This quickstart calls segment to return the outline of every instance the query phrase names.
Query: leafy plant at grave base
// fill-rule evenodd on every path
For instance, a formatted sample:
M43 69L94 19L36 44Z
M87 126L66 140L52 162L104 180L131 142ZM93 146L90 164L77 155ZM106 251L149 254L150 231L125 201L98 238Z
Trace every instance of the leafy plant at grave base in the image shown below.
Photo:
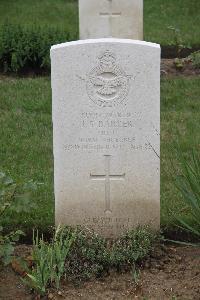
M140 274L136 267L136 263L148 255L152 248L152 244L155 240L156 236L146 228L138 228L129 232L116 241L111 242L88 230L84 231L79 228L75 229L58 227L52 240L50 243L44 241L43 237L39 238L37 232L36 237L33 237L33 248L32 255L34 264L31 270L27 268L27 277L22 281L41 295L46 294L49 287L59 289L60 285L61 279L66 277L70 280L78 282L89 279L92 277L99 277L104 273L108 273L111 268L117 268L117 270L126 269L132 270L133 279L137 285Z
M56 231L55 236L53 242L52 252L53 254L53 273L51 277L51 282L55 280L56 288L58 289L60 285L60 282L61 278L65 271L65 263L66 259L68 256L71 249L72 245L76 238L76 231L73 232L72 230L65 228L58 227Z
M50 49L52 45L60 43L72 39L72 35L68 32L63 31L55 28L34 26L30 28L31 27L23 27L19 25L14 25L6 23L0 27L0 70L4 72L20 72L32 69L50 71Z
M2 172L0 172L0 214L1 220L5 215L7 211L11 211L14 213L25 212L36 207L34 205L30 199L30 191L36 189L36 184L32 181L25 183L19 183L15 182L8 176ZM5 266L11 262L15 243L19 240L20 236L25 234L21 230L13 231L7 234L4 233L2 225L0 228L0 260Z
M195 52L190 55L189 55L187 59L191 61L193 66L198 69L200 68L200 51L197 51Z
M33 245L32 258L33 256L34 267L30 270L27 269L27 278L23 280L27 285L42 295L46 293L49 286L53 287L55 285L56 289L59 289L61 279L65 271L65 261L69 254L71 247L73 243L76 238L76 231L73 232L72 230L58 226L52 241L50 243L46 243L43 238L39 238L37 233L36 237L33 237Z
M110 265L110 253L108 248L107 250L107 244L106 240L93 232L81 230L80 227L77 231L77 236L74 244L70 253L68 261L66 263L66 274L71 280L80 281L86 280L94 276L99 277L104 272L108 272Z
M136 229L132 230L128 232L114 243L112 248L111 257L112 265L118 269L116 270L119 270L125 267L130 267L135 269L135 263L142 260L143 259L149 254L152 249L153 242L155 241L156 237L156 236L152 231L151 232L147 226L147 228L143 227L139 227Z
M200 156L197 151L193 150L191 152L190 160L186 159L179 147L177 149L178 153L178 157L180 165L180 174L176 176L175 181L176 186L181 193L186 206L187 211L192 217L192 224L188 221L181 215L175 217L178 222L178 226L182 229L186 231L191 233L200 239Z
M88 278L101 276L105 273L109 273L110 268L114 268L120 271L123 269L135 269L135 263L147 256L152 248L152 244L156 237L148 228L138 228L127 233L119 239L112 242L108 241L94 233L79 230L77 233L77 237L70 253L68 261L66 263L66 275L72 280L76 280L80 281L90 279Z
M51 258L51 250L50 246L46 243L44 242L43 237L40 240L38 236L38 231L36 237L33 237L33 248L32 255L33 261L35 265L33 269L31 270L30 271L27 267L27 275L28 279L23 279L24 283L35 290L41 294L45 294L47 285L48 285L51 277L51 270L49 264L50 266Z

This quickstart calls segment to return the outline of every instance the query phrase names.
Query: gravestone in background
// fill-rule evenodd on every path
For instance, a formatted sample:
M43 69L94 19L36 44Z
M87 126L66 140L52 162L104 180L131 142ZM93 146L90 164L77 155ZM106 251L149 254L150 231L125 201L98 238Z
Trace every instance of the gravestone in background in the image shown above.
M126 230L140 225L149 224L154 228L159 228L160 204L160 164L159 153L160 139L159 135L160 121L160 45L145 42L117 39L99 39L71 42L51 47L53 108L54 156L56 219L56 224L82 225L92 229L106 237L116 237Z
M106 38L108 37L123 38L128 39L143 40L143 0L79 0L79 23L80 39Z

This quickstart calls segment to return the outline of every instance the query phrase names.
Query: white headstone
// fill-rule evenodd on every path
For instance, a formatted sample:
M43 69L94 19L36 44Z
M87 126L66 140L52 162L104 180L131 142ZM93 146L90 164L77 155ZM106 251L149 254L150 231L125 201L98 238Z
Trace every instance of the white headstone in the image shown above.
M139 40L143 40L143 0L79 0L79 23L80 39L101 38L113 37L118 38L132 39Z
M72 42L58 45L51 47L52 77L53 110L55 193L56 211L56 224L84 225L107 237L116 237L126 230L140 225L149 224L155 228L159 228L160 204L160 164L159 153L160 139L159 135L160 121L160 48L158 44L121 39L100 39Z

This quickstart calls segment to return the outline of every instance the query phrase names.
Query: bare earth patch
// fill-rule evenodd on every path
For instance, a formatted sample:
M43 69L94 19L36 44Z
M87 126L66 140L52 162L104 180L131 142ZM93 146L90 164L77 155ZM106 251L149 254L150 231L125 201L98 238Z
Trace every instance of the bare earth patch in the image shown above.
M92 280L84 283L78 286L68 282L63 282L60 296L52 291L47 299L61 299L73 300L82 299L86 300L125 299L170 300L175 299L188 300L192 299L196 300L200 300L200 248L188 247L166 246L158 249L152 254L150 258L143 263L138 284L135 283L130 272L123 274L119 274L113 271L108 276L101 279ZM40 299L34 295L29 293L28 289L24 287L19 275L9 267L0 271L0 299L11 300L15 299L20 300ZM17 253L22 252L19 247Z
M177 69L174 62L174 59L162 59L161 62L161 75L164 76L189 76L200 75L200 69L193 66L191 62L189 62L185 63L182 69Z
M177 69L174 62L174 59L162 59L161 62L161 76L183 76L187 77L190 76L200 75L200 68L196 68L191 64L193 63L189 62L185 63L182 69ZM39 70L25 70L27 71L22 74L6 74L0 73L0 81L11 80L15 80L18 78L34 78L38 76L48 76L48 72L42 72Z

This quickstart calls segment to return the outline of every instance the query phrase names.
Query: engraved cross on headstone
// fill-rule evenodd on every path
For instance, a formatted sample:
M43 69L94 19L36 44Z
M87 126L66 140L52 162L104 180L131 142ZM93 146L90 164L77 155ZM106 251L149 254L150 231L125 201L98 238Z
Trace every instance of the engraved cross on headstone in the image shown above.
M114 17L118 17L121 16L121 12L114 12L112 6L112 0L108 0L109 2L109 11L107 12L101 12L99 13L101 17L108 18L109 20L109 35L111 38L112 34L112 20Z
M105 212L111 212L110 197L110 181L113 180L124 180L125 178L125 173L123 174L118 175L110 174L110 160L111 156L109 155L104 155L105 159L105 174L101 175L94 175L90 174L91 181L92 180L96 180L105 181Z

